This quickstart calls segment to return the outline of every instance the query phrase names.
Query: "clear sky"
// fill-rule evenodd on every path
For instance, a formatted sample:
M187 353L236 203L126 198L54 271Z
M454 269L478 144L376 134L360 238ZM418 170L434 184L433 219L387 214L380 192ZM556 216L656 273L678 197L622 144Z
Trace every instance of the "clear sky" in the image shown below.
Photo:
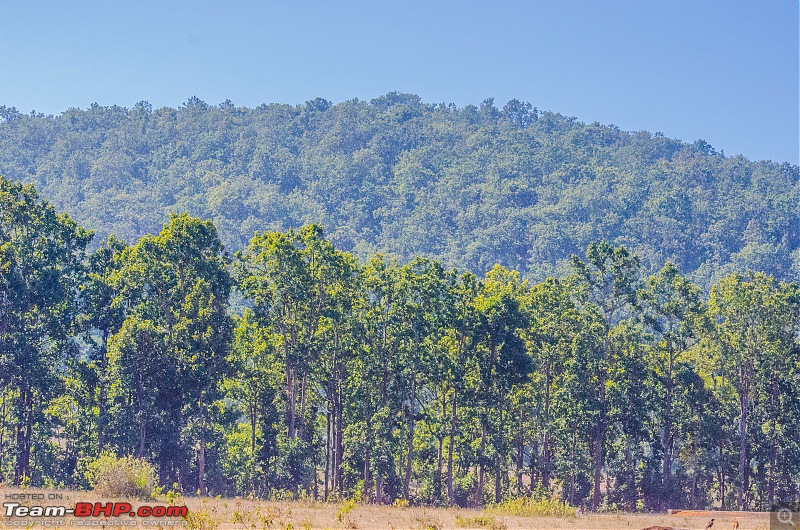
M588 122L612 123L626 130L650 130L690 142L701 138L726 154L799 163L799 0L738 1L673 0L381 1L128 1L57 1L47 2L6 0L0 14L0 104L50 114L91 104L132 106L143 99L155 106L178 106L194 95L213 105L229 99L238 105L253 106L266 102L300 103L319 96L335 102L356 98L369 99L394 91L418 93L425 101L475 105L492 96L499 107L513 97Z

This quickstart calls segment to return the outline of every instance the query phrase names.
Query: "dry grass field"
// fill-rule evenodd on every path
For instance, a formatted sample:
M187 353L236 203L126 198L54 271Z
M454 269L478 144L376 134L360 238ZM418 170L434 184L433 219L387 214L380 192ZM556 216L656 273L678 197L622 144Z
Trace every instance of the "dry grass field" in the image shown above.
M713 530L731 530L734 518L739 522L739 530L767 530L769 526L768 516L761 514L740 515L696 513L686 516L673 516L665 514L590 514L573 517L526 517L493 513L489 511L455 508L404 507L294 501L290 502L278 502L237 499L184 497L171 500L164 497L155 502L131 501L134 507L145 505L187 505L190 515L185 519L161 520L160 528L171 522L171 528L188 528L192 530L270 530L274 529L391 530L411 530L481 528L492 530L519 529L556 530L560 529L611 530L642 529L653 526L659 526L691 530L703 530L711 516L716 518ZM0 487L0 497L3 503L16 502L26 506L54 506L62 504L71 508L78 502L103 502L127 500L101 497L91 492L62 490L18 489ZM137 528L153 527L156 519L128 518L91 518L80 520L71 516L51 524L53 528L63 527L72 528L84 526L114 528L133 526ZM34 518L7 518L5 506L0 514L0 525L9 528L35 528L43 525Z

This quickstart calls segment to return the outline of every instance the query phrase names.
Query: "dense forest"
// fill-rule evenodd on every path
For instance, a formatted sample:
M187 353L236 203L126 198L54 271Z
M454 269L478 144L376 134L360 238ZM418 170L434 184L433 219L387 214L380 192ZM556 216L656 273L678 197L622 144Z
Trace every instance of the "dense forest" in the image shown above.
M513 99L499 109L490 98L477 107L424 103L415 95L391 93L370 101L351 100L334 105L320 98L298 106L274 104L245 109L226 102L213 107L194 97L179 108L154 109L145 101L131 108L93 106L85 110L71 109L58 116L19 113L14 108L0 107L0 174L35 185L44 198L98 234L96 242L112 234L129 242L158 231L171 213L185 213L214 221L223 242L233 251L245 248L256 229L281 231L309 224L322 224L331 243L365 261L377 251L407 263L419 255L483 276L497 262L534 281L569 273L571 255L582 254L590 243L605 240L637 253L646 272L655 273L669 260L706 291L725 274L755 269L786 279L800 274L798 166L725 156L700 139L691 145L656 133L621 131L618 127L584 123Z
M475 253L491 244L508 253L506 224L491 232L484 214L497 207L501 216L511 196L544 193L526 178L496 174L500 158L524 156L482 137L459 147L487 157L471 174L488 180L451 190L450 202L463 191L490 201L465 205L464 216L482 220L460 235L430 227L450 221L446 203L410 235L398 239L404 262L376 252L362 259L336 245L319 225L255 232L237 253L227 253L214 222L177 212L158 230L126 243L115 236L92 242L93 234L40 198L32 185L0 177L0 483L84 488L91 465L108 453L140 457L156 465L161 483L188 493L328 499L443 505L480 505L519 497L555 499L600 510L654 510L714 506L755 510L800 497L800 286L761 272L725 273L706 291L689 280L671 260L650 274L642 257L617 242L598 240L570 257L564 273L533 281L514 268L495 265L485 274L453 269L439 260L405 254L430 240L420 230L433 230L447 255L448 237L483 237L463 250L465 263L477 266ZM163 142L183 153L154 154L152 164L184 164L147 183L149 166L138 166L133 138L154 139L177 122L189 127L190 119L236 120L242 111L229 107L211 109L193 102L180 112L112 109L68 113L59 118L10 117L4 127L36 134L63 124L75 133L53 136L50 152L39 137L20 141L34 156L17 161L17 171L29 168L50 187L60 178L65 190L49 194L82 204L84 215L113 215L108 226L132 221L143 207L143 225L127 227L135 233L155 223L172 181L173 208L216 205L231 216L218 219L229 228L238 214L247 228L280 205L329 194L339 213L339 239L358 247L369 227L340 181L347 172L286 185L241 174L239 183L214 182L236 157L213 166L188 159L195 148L224 160L227 144L194 137L195 145ZM436 116L445 124L432 138L446 137L453 123L476 135L525 136L549 122L566 136L594 131L630 148L663 144L667 157L628 175L664 174L650 186L679 186L656 196L650 187L630 189L643 202L609 226L614 207L600 206L554 231L534 232L537 238L578 230L557 252L634 220L656 247L667 238L678 237L668 249L695 271L715 248L715 259L738 259L757 248L771 248L770 268L788 267L789 242L796 244L789 198L796 190L796 168L728 159L663 139L642 138L527 111L516 122L486 106L474 111L405 105L380 114L387 123L410 123L418 114ZM687 178L675 168L729 168L724 177L701 173L730 187L703 212L717 221L667 223L665 208L646 227L636 208L653 200L691 209L705 199L705 187L672 195ZM571 193L576 203L622 200L606 190L612 170L595 166L594 175L550 196L523 200L554 213ZM410 180L400 193L430 195L415 205L374 206L391 220L371 236L377 243L446 195L434 177L427 185ZM373 112L378 105L353 102L338 109L269 107L253 111L251 119L286 111L309 127L286 134L332 153L329 137L305 138L314 121L350 108ZM396 150L395 178L408 178L422 170L409 152ZM359 182L381 182L383 163L369 153L371 146L362 167L379 172ZM613 151L589 153L595 144L584 141L585 157L598 161ZM533 275L531 257L520 250L519 261ZM96 114L117 123L80 122ZM456 186L467 174L443 172ZM381 200L388 187L359 200ZM341 125L342 139L360 129ZM585 194L594 181L604 194ZM242 298L234 310L229 302L234 291ZM345 166L362 156L341 156ZM86 137L85 149L68 144ZM748 199L733 200L733 187Z

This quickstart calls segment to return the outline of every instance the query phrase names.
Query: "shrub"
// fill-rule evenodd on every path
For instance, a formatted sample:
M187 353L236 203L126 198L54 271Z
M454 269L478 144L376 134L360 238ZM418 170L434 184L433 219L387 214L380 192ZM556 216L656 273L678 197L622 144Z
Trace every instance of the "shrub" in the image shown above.
M262 506L259 501L253 510L252 506L243 508L241 503L238 499L230 521L235 525L242 525L242 528L251 530L281 528L291 528L291 510L272 505ZM196 516L194 524L190 519L189 524L190 530L213 530L212 526L207 524L203 527L196 523L198 519ZM212 520L216 523L213 528L218 527L219 519L216 518L210 519L207 514L206 520ZM205 506L202 511L208 512ZM204 499L204 503L208 499Z
M157 475L154 466L145 460L128 456L120 458L110 453L103 453L100 457L88 463L84 474L89 484L98 494L108 497L121 497L147 499L153 496L158 485Z
M571 517L576 516L576 508L569 505L568 503L553 499L543 499L537 500L522 497L491 505L486 512L518 516L548 516Z
M191 530L216 530L219 526L221 522L221 517L219 516L216 503L209 507L208 498L201 499L201 508L198 510L190 510L184 518L187 527Z
M474 504L482 504L482 502L476 502L475 495L477 480L474 474L468 474L462 477L456 476L453 477L453 498L451 502L459 506L468 506Z
M357 520L350 513L356 505L356 501L352 499L346 501L342 507L337 514L337 521L347 528L354 529L358 528Z

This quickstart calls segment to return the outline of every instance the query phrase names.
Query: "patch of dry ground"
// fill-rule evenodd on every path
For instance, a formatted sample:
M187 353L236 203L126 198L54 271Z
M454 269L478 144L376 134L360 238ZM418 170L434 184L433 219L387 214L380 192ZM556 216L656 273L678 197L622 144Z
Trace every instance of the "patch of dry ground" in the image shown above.
M400 507L369 505L356 505L349 509L342 503L329 503L296 501L281 502L232 499L187 497L173 500L173 504L188 506L190 513L189 528L193 530L270 530L274 529L389 530L427 530L431 528L442 530L465 528L553 530L567 529L580 530L631 530L660 526L691 530L703 530L709 519L703 513L686 516L672 516L665 514L590 514L574 517L523 517L487 514L480 510L453 508ZM14 502L29 506L36 505L49 506L63 504L72 508L78 502L105 502L126 500L100 497L92 492L62 490L20 489L4 488L0 487L0 497L3 503ZM129 527L136 521L134 528L145 528L146 520L137 518L125 518L121 521L100 518L92 521L91 527L114 529ZM740 530L767 530L769 526L768 516L756 515L738 518ZM731 530L734 517L719 513L712 530ZM6 518L4 508L0 513L0 527L13 528L26 528L23 521ZM146 502L133 501L134 508L143 505L165 505L170 503L165 496L158 501ZM81 528L76 518L68 517L64 523L64 528ZM44 495L41 499L29 498L20 501L13 498L13 494ZM184 528L184 522L178 519L171 528ZM42 523L34 523L27 526L33 530ZM64 500L51 499L61 494Z

